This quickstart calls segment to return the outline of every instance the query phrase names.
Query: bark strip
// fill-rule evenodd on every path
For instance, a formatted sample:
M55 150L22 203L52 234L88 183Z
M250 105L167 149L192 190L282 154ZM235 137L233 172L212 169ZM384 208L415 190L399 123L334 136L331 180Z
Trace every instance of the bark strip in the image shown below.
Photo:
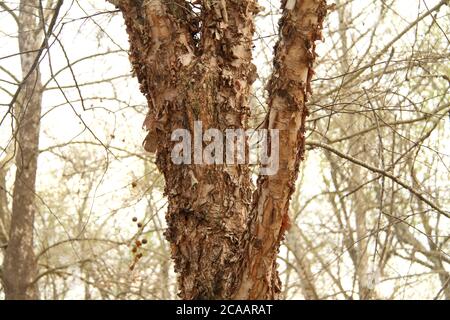
M311 92L310 82L314 73L313 68L315 57L315 41L322 39L322 24L327 12L326 1L311 0L283 1L283 15L280 22L280 38L275 48L274 70L268 86L269 96L269 111L265 124L266 129L280 129L280 160L278 173L272 176L261 176L258 181L257 190L253 197L254 204L249 225L249 242L243 278L240 288L235 298L244 299L277 299L281 291L281 283L278 275L276 258L278 253L280 244L290 223L288 211L290 199L294 191L300 163L304 159L305 145L305 120L308 114L306 104L308 96Z

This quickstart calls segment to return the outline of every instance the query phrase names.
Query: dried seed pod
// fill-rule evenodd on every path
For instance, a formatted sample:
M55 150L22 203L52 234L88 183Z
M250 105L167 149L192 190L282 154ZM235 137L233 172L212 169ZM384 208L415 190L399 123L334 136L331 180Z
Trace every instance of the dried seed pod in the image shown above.
M132 220L133 222L137 222L138 218L137 220L137 217L133 217Z

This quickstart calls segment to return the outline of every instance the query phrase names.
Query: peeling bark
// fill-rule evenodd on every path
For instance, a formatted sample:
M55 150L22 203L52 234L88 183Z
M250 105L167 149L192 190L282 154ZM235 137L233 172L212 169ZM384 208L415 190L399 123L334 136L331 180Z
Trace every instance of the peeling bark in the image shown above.
M8 246L5 254L3 276L6 299L38 299L38 291L37 286L34 282L37 272L37 265L33 249L33 229L36 210L35 201L35 186L37 166L39 137L42 95L42 86L38 67L22 84L22 89L14 109L17 126L16 131L16 174L14 186L11 222ZM39 0L21 1L19 9L19 47L21 54L22 73L25 77L29 72L34 62L36 55L36 51L40 46L38 33L40 29L37 18L39 5Z
M315 41L321 39L322 23L326 15L327 9L325 1L305 0L297 1L294 5L290 4L291 10L284 8L283 15L280 22L280 39L275 49L274 68L273 74L268 86L269 96L269 111L265 123L266 129L280 129L280 160L278 173L272 176L263 176L259 178L256 192L253 198L254 204L248 229L250 241L247 246L248 254L244 271L244 277L239 291L235 298L250 299L278 299L281 291L281 285L277 270L277 264L276 259L281 241L290 225L288 212L290 199L294 191L300 163L304 158L305 132L305 120L308 114L306 104L308 96L311 92L310 82L313 74L313 63L315 59Z
M278 248L286 227L289 199L293 191L299 163L304 153L304 121L307 114L305 103L311 77L314 57L314 41L320 38L321 23L326 12L325 1L304 0L297 3L291 10L285 9L280 27L282 35L276 50L275 72L269 88L270 96L270 111L266 128L282 129L281 171L272 178L260 178L257 191L253 196L249 168L245 165L173 165L170 153L176 143L171 141L171 133L177 129L187 129L194 133L194 121L202 121L204 129L248 129L247 119L250 113L249 100L251 85L256 78L256 69L251 60L252 39L254 31L253 19L259 8L254 0L203 0L201 15L196 17L187 1L149 0L111 1L122 11L130 41L130 59L149 106L149 111L143 126L149 131L144 143L145 150L157 154L157 166L164 175L166 183L165 190L168 202L166 239L170 242L181 298L186 299L276 298L280 287L275 261Z

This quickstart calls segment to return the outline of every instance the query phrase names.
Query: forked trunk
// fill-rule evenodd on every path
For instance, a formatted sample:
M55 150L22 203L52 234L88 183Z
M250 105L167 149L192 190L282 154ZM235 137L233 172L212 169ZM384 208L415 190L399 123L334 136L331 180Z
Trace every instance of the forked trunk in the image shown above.
M190 156L192 164L177 165L173 163L172 152L177 143L172 141L172 134L178 129L186 129L191 133L198 132L200 121L203 131L214 127L223 133L227 129L248 129L250 87L256 77L256 69L252 63L253 19L259 8L254 0L203 0L200 14L195 13L189 3L183 0L170 1L160 0L111 1L122 11L130 41L130 59L149 106L149 112L144 124L149 133L143 144L147 151L157 153L157 166L164 175L166 183L165 192L169 202L167 215L168 229L165 235L170 242L176 271L178 275L179 294L182 299L270 299L278 297L281 285L276 268L276 259L280 242L288 225L289 201L293 191L299 165L304 153L304 134L307 111L305 104L309 92L314 58L314 41L321 38L320 32L326 11L325 0L312 0L282 1L283 17L280 23L280 39L276 49L274 73L268 89L270 110L264 128L280 130L280 169L274 176L260 176L257 188L253 193L249 167L245 164L205 164L203 158L194 152ZM205 142L194 136L193 149L203 149Z

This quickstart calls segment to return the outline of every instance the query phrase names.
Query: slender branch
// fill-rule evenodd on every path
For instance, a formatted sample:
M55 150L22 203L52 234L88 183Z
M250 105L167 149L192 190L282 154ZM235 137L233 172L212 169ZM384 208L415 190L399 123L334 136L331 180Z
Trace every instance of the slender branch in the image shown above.
M347 85L356 79L368 69L374 65L375 65L378 60L387 52L392 48L395 43L399 40L416 25L434 12L438 10L444 5L448 5L449 0L441 0L440 2L426 12L420 16L399 33L380 50L371 60L366 66L360 69L356 72L350 77L340 86L329 91L324 94L325 97L337 91L342 87Z
M378 173L390 179L401 186L409 191L413 194L419 199L427 204L432 208L441 214L450 219L450 214L445 211L437 205L423 196L421 193L403 181L388 172L378 168L372 166L366 163L351 156L345 154L328 145L318 142L310 141L305 144L312 147L318 147L329 151L340 157L367 169L373 172Z
M439 112L444 111L444 115L449 111L450 103L439 107L430 113L426 113L424 116L412 119L403 120L391 122L386 122L379 124L380 128L385 127L391 127L411 124L422 121L430 119L434 116L438 115ZM367 133L377 129L379 127L375 125L362 130L343 137L331 140L327 143L332 144L348 140L357 136L360 136Z

